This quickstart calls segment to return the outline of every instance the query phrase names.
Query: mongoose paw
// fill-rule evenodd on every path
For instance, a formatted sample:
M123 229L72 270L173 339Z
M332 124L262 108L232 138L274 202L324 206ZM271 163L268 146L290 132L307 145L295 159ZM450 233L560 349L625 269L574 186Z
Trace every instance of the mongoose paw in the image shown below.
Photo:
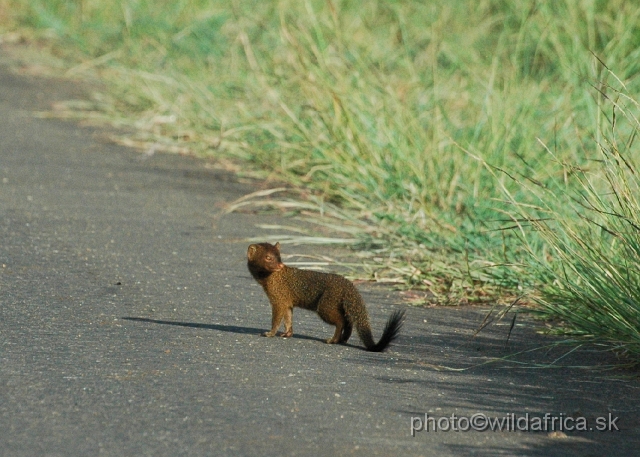
M271 337L275 336L275 333L271 332L272 331L268 331L263 333L262 332L261 336L266 337Z
M294 331L290 330L286 332L283 332L280 336L280 337L287 338L292 337Z
M336 344L340 342L340 341L333 339L335 338L329 338L331 339L327 339L326 342L328 344Z

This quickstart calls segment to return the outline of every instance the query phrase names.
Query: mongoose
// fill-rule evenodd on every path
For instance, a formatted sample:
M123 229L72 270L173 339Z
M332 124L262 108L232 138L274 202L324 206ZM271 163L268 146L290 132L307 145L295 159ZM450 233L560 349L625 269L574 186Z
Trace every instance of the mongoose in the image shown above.
M250 245L247 252L248 268L252 276L262 287L268 296L272 309L272 323L271 330L261 335L269 337L275 336L284 318L285 329L281 337L289 337L293 336L292 321L293 308L298 307L314 311L326 322L336 327L333 337L327 340L328 344L346 343L355 327L360 338L368 351L381 352L397 337L402 324L404 311L395 311L388 320L378 344L374 342L367 312L363 299L352 282L340 275L300 269L286 266L281 261L280 244L260 243Z

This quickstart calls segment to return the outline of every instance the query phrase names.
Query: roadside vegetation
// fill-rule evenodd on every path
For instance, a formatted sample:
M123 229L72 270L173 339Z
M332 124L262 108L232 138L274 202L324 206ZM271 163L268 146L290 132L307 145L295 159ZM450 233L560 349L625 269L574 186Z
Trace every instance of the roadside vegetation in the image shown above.
M399 281L415 290L420 303L512 302L526 296L562 332L611 346L637 360L640 355L640 199L637 140L640 91L640 5L624 0L522 0L361 2L330 0L255 2L200 0L0 0L0 26L4 37L38 43L65 62L67 75L100 77L109 87L90 104L69 105L70 112L136 128L125 142L152 150L183 150L235 163L292 186L288 194L276 193L235 206L267 203L306 215L331 228L336 236L315 241L347 243L357 250L370 278ZM308 233L298 240L314 241Z

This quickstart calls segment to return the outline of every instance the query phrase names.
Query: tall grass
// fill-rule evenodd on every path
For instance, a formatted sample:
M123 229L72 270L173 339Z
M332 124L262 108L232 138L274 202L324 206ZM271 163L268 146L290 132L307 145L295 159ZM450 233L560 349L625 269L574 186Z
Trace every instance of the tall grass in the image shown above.
M597 142L598 147L585 168L577 168L570 163L557 162L565 171L565 178L547 186L535 181L516 180L520 186L528 189L534 203L525 205L512 198L523 244L529 249L531 268L541 280L541 286L536 300L540 306L538 311L544 316L561 320L559 329L565 333L605 343L637 359L640 355L640 176L638 172L638 151L637 140L640 133L640 123L637 116L640 106L627 92L620 81L619 88L602 85L599 89L602 96L603 113L608 115L601 117L601 135ZM545 249L539 249L529 241L533 238L545 241ZM534 228L534 232L523 227L525 223Z
M415 287L428 288L439 301L456 302L519 294L522 290L558 279L535 262L531 269L529 259L542 259L559 245L534 221L552 217L569 228L586 224L570 204L556 204L558 195L583 191L585 182L574 178L585 170L606 177L606 167L594 171L593 157L602 152L603 98L598 90L619 79L633 97L640 87L640 6L624 0L525 0L518 2L499 0L434 0L429 2L322 0L255 2L199 0L123 0L115 3L92 0L0 0L4 29L16 29L28 36L47 36L46 45L73 64L69 74L98 73L112 88L96 102L104 116L138 126L136 142L186 147L199 154L239 159L306 190L320 208L346 209L354 221L359 245L371 253L372 274L394 274ZM536 229L524 235L516 229L524 218ZM530 205L545 216L533 217L522 205ZM538 189L554 189L561 193L541 195ZM554 205L551 217L540 200Z

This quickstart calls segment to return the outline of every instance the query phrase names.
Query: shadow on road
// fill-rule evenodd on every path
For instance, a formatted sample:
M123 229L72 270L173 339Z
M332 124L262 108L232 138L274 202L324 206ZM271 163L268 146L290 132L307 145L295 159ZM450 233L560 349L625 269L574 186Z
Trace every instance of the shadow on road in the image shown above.
M121 317L122 320L142 322L155 324L179 326L193 328L200 328L204 329L215 330L232 333L247 334L261 334L266 330L250 327L215 324L210 324L186 322L161 320L137 317ZM325 342L321 339L302 335L294 334L291 338L303 339L307 340L320 341Z

